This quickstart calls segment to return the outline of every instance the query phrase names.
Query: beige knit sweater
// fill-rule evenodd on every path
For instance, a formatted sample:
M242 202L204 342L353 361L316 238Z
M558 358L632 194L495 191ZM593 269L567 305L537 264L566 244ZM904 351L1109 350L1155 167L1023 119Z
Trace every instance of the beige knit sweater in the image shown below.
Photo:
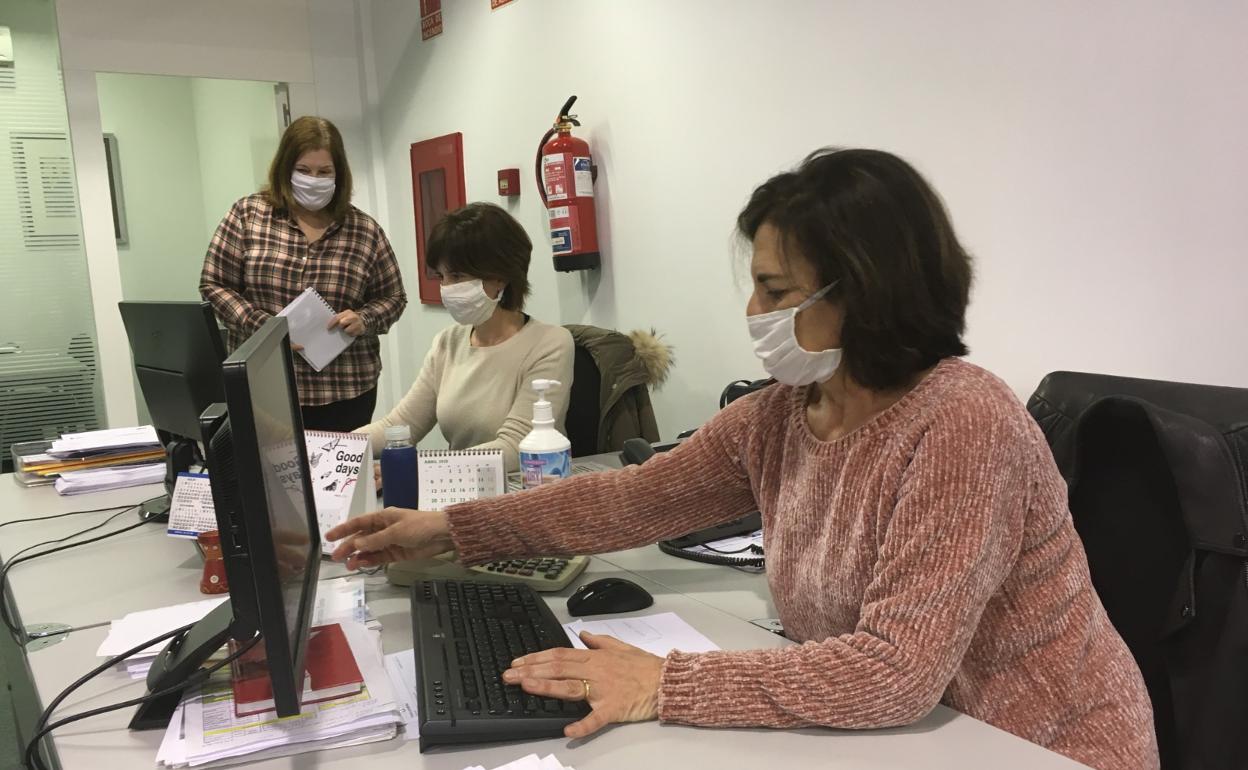
M519 470L519 444L532 429L533 406L538 397L530 385L534 379L555 379L562 385L549 393L558 431L563 432L573 378L574 343L567 329L531 318L516 334L499 344L482 348L471 345L472 327L457 324L444 329L434 339L413 385L403 399L385 416L357 430L369 434L375 458L385 446L384 431L387 426L407 424L411 429L413 443L421 441L437 424L451 449L496 448L503 451L505 469L509 472Z
M676 450L624 471L572 478L555 486L450 508L450 527L461 557L471 563L530 554L603 552L647 544L761 509L770 588L788 636L801 643L781 649L670 654L663 665L659 719L696 725L867 728L901 725L922 719L938 702L1102 770L1147 770L1159 766L1150 705L1139 671L1091 587L1085 555L1069 514L1065 487L1042 435L1011 391L996 377L962 360L947 359L905 397L854 433L836 441L820 441L810 431L804 416L804 390L777 386L733 403Z

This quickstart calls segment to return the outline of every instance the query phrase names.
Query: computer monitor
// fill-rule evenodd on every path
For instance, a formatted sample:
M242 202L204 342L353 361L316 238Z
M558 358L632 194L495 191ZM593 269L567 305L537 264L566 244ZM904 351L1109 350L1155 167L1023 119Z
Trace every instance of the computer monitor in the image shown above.
M221 364L225 357L225 347L210 305L203 302L166 302L122 301L119 308L129 341L137 379L154 426L166 451L166 489L171 496L178 473L186 471L199 459L196 441L201 441L200 416L209 405L224 401ZM145 518L168 514L169 495L145 505L140 515Z
M226 403L206 409L201 422L231 598L160 653L147 679L148 691L155 692L184 682L214 652L230 638L243 642L261 634L278 716L298 715L305 673L304 659L320 564L320 541L286 319L274 316L222 364ZM130 724L135 729L165 727L180 695L145 703Z

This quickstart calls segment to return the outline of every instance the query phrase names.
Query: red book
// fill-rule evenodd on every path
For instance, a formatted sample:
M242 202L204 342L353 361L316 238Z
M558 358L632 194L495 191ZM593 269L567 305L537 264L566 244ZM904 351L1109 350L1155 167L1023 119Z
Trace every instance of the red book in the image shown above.
M311 628L305 657L305 677L301 703L306 705L358 694L363 690L363 679L342 627L337 623ZM232 681L236 718L276 710L263 642L259 643L231 664ZM231 654L237 649L237 643L230 641Z

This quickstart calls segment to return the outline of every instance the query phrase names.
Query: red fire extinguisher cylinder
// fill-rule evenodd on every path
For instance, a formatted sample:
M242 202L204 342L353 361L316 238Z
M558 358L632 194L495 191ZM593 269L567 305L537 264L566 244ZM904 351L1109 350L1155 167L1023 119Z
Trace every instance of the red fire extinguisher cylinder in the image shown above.
M593 187L593 164L589 143L570 134L573 124L564 111L556 125L556 133L541 147L541 186L547 209L554 265L557 271L571 271L598 268L601 263L597 236Z

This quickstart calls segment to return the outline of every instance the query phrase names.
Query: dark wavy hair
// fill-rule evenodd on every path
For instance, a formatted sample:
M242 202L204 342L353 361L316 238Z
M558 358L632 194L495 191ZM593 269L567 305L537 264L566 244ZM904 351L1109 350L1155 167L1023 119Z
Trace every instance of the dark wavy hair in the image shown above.
M822 285L837 283L824 299L843 307L842 349L847 374L863 387L886 391L906 385L917 374L947 357L967 354L962 338L972 279L971 259L959 242L940 198L918 172L901 158L886 152L862 149L822 149L808 156L796 170L776 175L757 188L737 219L739 233L750 241L765 222L779 230L785 260L797 255L813 264Z
M428 240L426 263L429 270L441 272L458 272L481 279L499 280L506 284L499 303L504 309L522 310L531 290L527 274L531 258L532 244L523 227L509 214L496 204L475 202L447 214L434 225Z

